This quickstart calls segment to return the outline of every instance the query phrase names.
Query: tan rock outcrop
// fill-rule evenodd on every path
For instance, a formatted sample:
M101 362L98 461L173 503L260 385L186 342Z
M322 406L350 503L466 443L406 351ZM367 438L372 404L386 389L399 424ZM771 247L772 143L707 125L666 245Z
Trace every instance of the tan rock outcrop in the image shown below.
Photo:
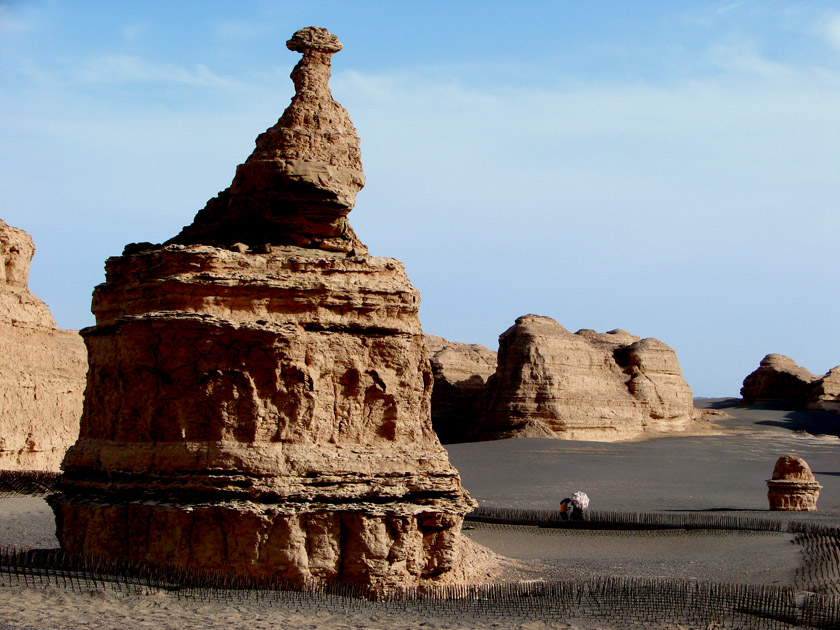
M784 455L777 460L771 479L767 481L770 510L779 511L816 511L820 491L822 487L816 480L809 466L802 458L792 455Z
M431 412L433 427L443 444L470 441L476 439L487 379L496 371L496 353L482 345L452 342L434 335L426 335L425 339L434 380L431 402Z
M761 360L759 368L746 377L740 392L744 404L750 404L774 401L786 401L800 404L806 399L814 383L818 378L808 370L797 365L793 359L780 354L768 354Z
M798 366L794 360L786 356L778 354L767 354L760 363L759 368L746 377L741 388L742 404L751 404L771 402L785 403L793 408L804 408L840 412L840 365L821 376L815 375L805 368Z
M512 437L541 437L608 441L634 438L649 430L683 430L700 415L694 408L691 390L682 378L678 362L672 349L656 339L641 339L621 330L600 334L588 329L572 334L551 318L527 314L517 319L515 325L500 336L497 371L488 384L486 411L480 432L482 439L500 439Z
M46 305L29 291L28 284L29 266L35 251L33 240L25 231L12 227L0 220L0 470L36 470L57 471L66 450L77 439L87 365L84 343L76 331L59 330Z
M91 358L79 440L66 454L61 494L52 498L60 543L68 551L112 555L133 560L301 579L345 580L381 586L463 574L458 559L461 519L474 505L435 435L430 422L431 374L418 315L419 297L398 260L366 256L345 223L342 234L333 233L351 207L361 176L354 130L326 88L330 54L341 47L323 28L299 31L287 45L305 55L292 74L298 92L279 124L258 138L258 149L239 170L220 213L202 211L176 241L160 246L140 243L106 262L106 281L94 290L95 327L82 330ZM268 144L277 150L265 158ZM228 248L215 246L236 239Z

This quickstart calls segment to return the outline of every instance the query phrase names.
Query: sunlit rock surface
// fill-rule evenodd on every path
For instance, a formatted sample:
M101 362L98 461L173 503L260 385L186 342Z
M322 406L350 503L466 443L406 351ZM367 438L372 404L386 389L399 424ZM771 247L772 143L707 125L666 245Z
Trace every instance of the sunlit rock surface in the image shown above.
M76 331L58 329L47 305L29 291L28 282L30 262L35 252L35 246L29 234L0 220L0 470L34 470L57 471L67 448L77 439L87 365L84 343Z

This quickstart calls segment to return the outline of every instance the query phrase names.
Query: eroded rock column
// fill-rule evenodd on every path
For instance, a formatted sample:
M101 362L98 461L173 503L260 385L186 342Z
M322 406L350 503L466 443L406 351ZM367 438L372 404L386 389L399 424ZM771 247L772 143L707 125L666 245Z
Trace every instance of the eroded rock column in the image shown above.
M91 358L80 438L67 454L61 494L52 498L61 544L68 551L112 555L127 559L286 577L404 585L444 576L457 567L461 521L473 504L433 431L430 419L431 373L418 317L419 296L398 260L371 257L345 221L363 181L356 133L345 110L332 99L327 84L330 56L342 46L328 31L311 27L298 32L287 45L304 56L292 74L297 94L279 122L258 138L256 151L238 169L232 185L212 200L178 236L165 245L135 244L106 263L106 282L95 289L93 303L96 326L83 331Z

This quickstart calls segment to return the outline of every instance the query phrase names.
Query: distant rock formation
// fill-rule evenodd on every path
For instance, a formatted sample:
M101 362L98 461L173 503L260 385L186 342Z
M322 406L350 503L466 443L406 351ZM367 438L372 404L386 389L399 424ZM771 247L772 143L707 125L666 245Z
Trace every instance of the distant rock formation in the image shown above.
M828 411L836 413L840 413L840 365L833 368L822 377L815 382L806 402L806 408Z
M740 392L744 403L749 404L776 401L789 401L802 405L807 398L815 382L818 378L808 370L797 365L793 359L780 354L768 354L761 361L758 368L745 378Z
M633 438L647 431L676 431L684 429L700 415L693 406L692 392L684 380L674 350L656 339L640 339L621 329L602 334L586 329L573 334L551 318L526 314L500 336L497 371L487 384L487 403L480 431L481 439L501 439L513 437L539 437L609 441Z
M431 403L432 426L443 444L471 441L477 438L478 425L487 379L496 372L496 353L479 344L467 344L454 342L432 335L425 336L434 382Z
M745 378L741 390L742 404L751 404L771 402L785 403L794 408L804 408L840 412L840 366L834 368L824 375L820 376L815 375L805 368L798 366L794 360L781 354L768 354L761 361L759 367Z
M0 470L28 470L57 471L66 450L77 438L87 366L84 344L77 332L58 329L48 307L28 290L29 264L35 252L33 240L25 231L12 227L0 219Z
M304 56L292 73L297 93L279 123L257 138L257 149L238 170L232 186L210 202L181 234L166 245L138 244L106 262L106 282L96 288L92 304L97 326L82 331L92 357L79 439L65 456L61 495L52 497L60 543L69 551L119 556L123 559L300 579L340 580L376 585L409 585L462 572L460 527L464 516L474 505L433 431L430 419L431 374L418 315L419 297L398 260L370 257L345 220L363 183L356 130L329 92L330 56L342 46L328 31L312 27L298 31L286 45Z

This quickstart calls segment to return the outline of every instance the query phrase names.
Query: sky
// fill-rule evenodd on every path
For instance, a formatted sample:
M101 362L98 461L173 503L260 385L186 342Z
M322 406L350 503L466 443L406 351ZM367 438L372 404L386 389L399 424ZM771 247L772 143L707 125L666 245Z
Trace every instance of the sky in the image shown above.
M31 233L36 243L29 288L49 305L60 328L92 326L91 290L104 280L104 261L131 242L161 242L176 234L212 196L230 184L237 166L252 152L255 137L278 120L294 92L288 75L298 58L284 43L299 27L326 26L345 46L333 59L332 95L348 110L360 136L367 183L348 218L373 255L399 258L422 297L420 316L425 332L497 349L499 336L522 314L549 315L571 331L624 329L642 337L655 337L673 347L695 396L737 396L743 380L767 353L783 353L818 375L840 363L840 5L835 1L453 1L188 1L0 0L0 218Z

